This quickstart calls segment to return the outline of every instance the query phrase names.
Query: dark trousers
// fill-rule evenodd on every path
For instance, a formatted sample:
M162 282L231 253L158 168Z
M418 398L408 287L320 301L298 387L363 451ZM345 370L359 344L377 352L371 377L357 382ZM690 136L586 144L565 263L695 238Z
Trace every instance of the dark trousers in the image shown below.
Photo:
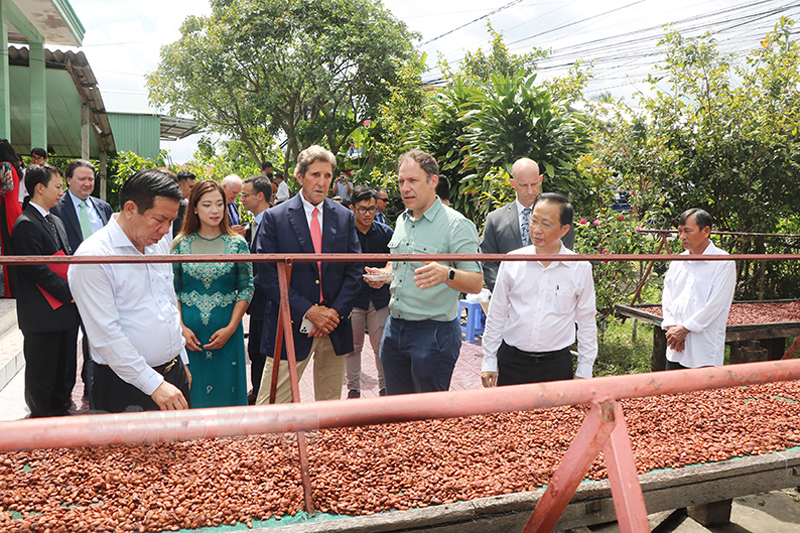
M89 396L92 376L91 359L91 353L87 336L82 324L80 327L83 332L82 347L83 360L81 372L81 378L84 384L83 395ZM77 358L70 361L70 366L67 373L67 387L70 392L73 390L77 380Z
M388 395L441 391L447 391L450 385L452 374L460 352L461 344L461 328L458 318L450 322L442 322L430 320L416 321L408 321L388 316L381 343L380 356Z
M91 393L94 407L97 412L106 412L111 413L145 411L158 411L159 407L151 398L136 387L124 381L108 366L95 363L93 365L94 373ZM183 362L179 359L167 372L161 372L165 381L177 387L183 394L187 401L191 406L188 379ZM154 369L159 370L159 366Z
M502 386L568 380L573 379L572 359L569 347L554 352L525 352L507 344L503 341L497 353L498 369L498 376L497 385Z
M669 371L672 370L677 370L690 369L690 367L687 367L675 362L672 362L668 360L666 360L665 370Z
M261 351L261 344L264 321L255 319L251 316L249 325L248 344L248 353L251 363L251 378L252 390L257 396L260 386L267 355ZM275 354L268 354L271 357Z
M25 372L25 401L31 412L31 418L68 415L71 389L67 388L70 360L74 373L77 347L77 326L66 330L51 332L24 332L23 352L26 363Z

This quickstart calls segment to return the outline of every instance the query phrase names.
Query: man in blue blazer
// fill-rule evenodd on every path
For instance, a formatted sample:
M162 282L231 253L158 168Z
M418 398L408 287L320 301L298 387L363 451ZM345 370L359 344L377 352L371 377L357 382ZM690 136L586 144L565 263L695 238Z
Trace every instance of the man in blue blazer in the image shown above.
M82 242L86 238L106 225L113 214L113 210L110 204L91 195L95 186L94 167L89 161L78 159L70 162L67 167L65 173L68 189L52 212L62 220L67 231L70 247L74 252Z
M111 205L104 201L91 195L95 187L95 168L88 160L76 159L69 163L65 172L68 187L68 191L62 196L59 203L50 211L63 221L71 250L70 255L76 251L81 243L92 234L103 228L109 221L113 213ZM81 374L84 385L84 394L85 398L91 398L90 391L92 377L91 356L88 340L84 332L84 336L82 345L83 365ZM71 391L75 384L76 378L76 368L72 368L67 377L68 381L67 385Z
M341 399L346 354L354 350L350 313L360 289L363 270L362 263L324 262L295 262L292 268L289 298L298 377L302 376L310 356L314 356L315 400ZM286 202L265 211L256 235L256 253L265 254L361 253L352 212L327 198L336 165L335 155L320 146L311 146L299 154L295 174L302 191ZM255 283L267 295L268 301L261 349L267 357L257 401L259 405L268 403L270 391L280 295L276 263L257 263ZM291 402L288 367L284 348L280 363L276 403Z

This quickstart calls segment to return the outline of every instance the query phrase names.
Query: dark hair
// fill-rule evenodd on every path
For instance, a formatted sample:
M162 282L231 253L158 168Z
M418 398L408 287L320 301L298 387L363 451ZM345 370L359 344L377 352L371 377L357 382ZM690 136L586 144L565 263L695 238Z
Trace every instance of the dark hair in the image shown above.
M276 171L274 175L274 179L278 179L285 180L285 178L284 173L280 171Z
M119 193L120 210L124 210L124 205L131 200L137 207L139 214L142 214L153 207L156 196L162 196L180 201L183 197L177 182L169 173L158 169L145 169L137 172L129 179L125 183Z
M439 171L438 164L433 156L421 150L416 150L416 149L405 153L398 158L398 170L401 165L408 160L416 161L422 169L422 170L426 172L428 183L433 175L438 175Z
M260 164L260 169L263 171L267 169L267 168L271 168L273 166L271 162L269 161L262 161Z
M351 193L351 202L353 206L360 202L364 201L368 201L371 199L377 199L377 192L373 189L365 185L359 185L354 187Z
M442 175L438 176L438 181L437 186L435 191L437 195L442 200L450 201L450 185L448 179Z
M189 171L185 170L182 170L177 173L176 177L178 182L182 182L190 180L195 180L197 179L195 174Z
M532 207L534 207L541 201L546 201L559 204L560 206L560 225L571 225L573 220L573 208L568 199L561 194L549 192L550 193L542 193L538 195L534 202Z
M44 148L38 147L33 147L30 154L31 156L36 155L43 158L47 159L48 155L46 150Z
M29 165L26 171L25 178L25 186L31 197L34 195L36 185L43 184L46 188L54 177L60 177L60 171L51 165Z
M194 186L189 197L184 219L182 227L177 237L187 235L194 233L199 229L201 224L198 215L194 212L198 204L204 195L209 193L218 192L221 196L223 203L222 211L223 215L219 226L222 232L231 235L235 235L230 226L227 210L225 192L221 185L216 181L211 179L207 179L201 181Z
M349 208L351 204L347 200L340 196L336 195L331 198L331 200L337 203L338 203L344 207Z
M700 208L692 208L685 211L680 215L678 223L679 227L685 225L687 220L690 216L694 215L699 229L701 230L707 227L711 228L713 224L713 219L706 211Z
M20 166L19 168L20 159L10 142L6 139L0 139L0 161L5 161L12 165L19 176L20 172Z
M262 175L258 175L245 179L243 183L251 183L255 194L262 193L264 196L264 200L268 203L270 202L272 195L272 186L269 179Z
M71 161L66 168L65 173L66 178L69 179L72 177L75 170L80 167L84 167L89 168L94 172L95 168L93 164L86 160L80 159L76 159Z

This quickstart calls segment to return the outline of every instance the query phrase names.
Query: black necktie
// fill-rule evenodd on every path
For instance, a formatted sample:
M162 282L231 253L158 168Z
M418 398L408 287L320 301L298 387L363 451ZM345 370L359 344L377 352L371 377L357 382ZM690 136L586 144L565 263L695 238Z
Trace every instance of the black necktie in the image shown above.
M60 249L64 248L60 238L55 224L52 216L48 213L45 217L45 219L48 223L53 233L56 242Z

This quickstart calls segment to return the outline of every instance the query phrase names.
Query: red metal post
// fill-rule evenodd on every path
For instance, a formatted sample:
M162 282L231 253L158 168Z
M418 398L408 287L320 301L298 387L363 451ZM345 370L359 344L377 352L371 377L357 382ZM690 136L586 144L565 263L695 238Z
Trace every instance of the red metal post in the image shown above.
M279 321L278 327L282 329L286 348L292 399L292 403L300 403L299 384L293 338L291 315L288 298L292 262L290 258L283 263L277 263L278 279L281 296L280 314L284 320ZM306 510L307 514L314 514L314 509L306 440L304 431L300 430L296 432L298 440L298 451ZM275 369L279 367L280 357L280 352L278 351L277 358L273 360L273 387L271 394L271 398L277 386L277 373ZM280 350L279 344L275 349Z
M598 404L593 404L582 425L547 486L545 493L539 501L526 525L523 529L523 533L549 533L558 521L580 483L585 477L591 465L607 441L615 425L615 408L618 402L609 401Z
M621 533L649 533L649 527L647 513L634 459L630 441L621 405L616 401L615 412L616 425L604 448L604 457L607 468L617 519Z
M286 296L288 307L288 292L281 291L281 304L278 315L278 325L276 335L275 347L273 357L273 371L272 375L269 401L270 405L275 403L277 388L277 384L279 373L279 361L280 363L284 336L284 321L288 320L289 324L289 329L291 329L291 316L286 316L282 299ZM291 279L292 260L288 259L284 262L285 270L285 274L287 281L287 286ZM281 265L279 262L277 266L280 272ZM280 273L279 274L279 289L280 287ZM288 352L288 343L287 345L287 354Z

